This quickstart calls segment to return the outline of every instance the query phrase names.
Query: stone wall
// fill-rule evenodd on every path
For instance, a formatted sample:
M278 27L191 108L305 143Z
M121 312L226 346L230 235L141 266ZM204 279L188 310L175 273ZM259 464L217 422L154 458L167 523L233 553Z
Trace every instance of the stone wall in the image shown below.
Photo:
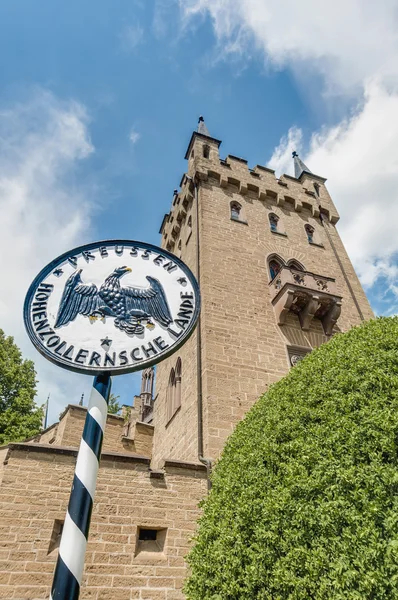
M153 425L140 422L134 418L131 424L128 438L125 434L125 418L117 415L108 414L107 418L106 431L103 446L103 452L119 452L123 453L127 452L142 455L150 458L152 454L153 437L154 429ZM87 411L87 408L79 405L68 405L62 414L59 423L54 424L41 434L33 438L27 443L53 444L55 446L61 446L75 448L79 446Z
M198 515L198 502L206 494L207 482L203 465L165 462L161 471L153 472L149 470L149 458L104 452L102 458L87 550L84 575L80 598L88 600L183 600L181 589L186 570L184 560ZM57 554L56 533L65 516L77 451L65 448L32 444L11 444L8 451L0 493L0 598L6 600L40 600L48 598ZM158 543L139 542L137 532L140 527L160 530Z

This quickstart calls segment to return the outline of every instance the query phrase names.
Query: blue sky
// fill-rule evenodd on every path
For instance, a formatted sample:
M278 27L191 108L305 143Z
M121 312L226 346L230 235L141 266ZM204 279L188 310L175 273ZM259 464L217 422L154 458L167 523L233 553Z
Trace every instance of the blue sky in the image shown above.
M3 217L0 227L2 272L15 281L11 294L5 285L0 303L1 327L15 338L25 354L35 360L40 381L39 402L51 392L51 420L55 420L66 403L78 401L82 392L88 394L91 383L86 377L62 372L40 358L30 346L21 325L21 305L30 280L51 258L80 243L115 237L159 243L158 228L185 169L184 153L199 115L203 114L211 134L223 141L221 152L246 157L250 165L269 164L282 173L291 170L291 149L297 149L313 171L328 178L329 188L342 217L339 228L377 314L396 313L398 286L396 219L397 215L398 151L396 147L398 96L397 2L388 0L377 10L368 0L353 0L348 10L342 0L321 7L315 0L303 0L299 7L291 0L115 0L111 3L95 1L14 0L0 4L0 201ZM138 375L115 378L114 390L128 404L138 389Z

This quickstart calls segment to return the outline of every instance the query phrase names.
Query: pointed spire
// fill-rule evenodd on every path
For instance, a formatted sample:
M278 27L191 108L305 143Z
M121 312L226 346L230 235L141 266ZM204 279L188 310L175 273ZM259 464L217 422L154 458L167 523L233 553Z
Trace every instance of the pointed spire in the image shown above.
M198 120L198 123L197 132L208 137L211 137L207 128L206 124L205 124L203 116L200 116Z
M305 164L299 157L297 152L295 150L292 154L292 156L294 160L294 164L295 178L299 179L303 172L305 172L311 174L313 173L310 170Z

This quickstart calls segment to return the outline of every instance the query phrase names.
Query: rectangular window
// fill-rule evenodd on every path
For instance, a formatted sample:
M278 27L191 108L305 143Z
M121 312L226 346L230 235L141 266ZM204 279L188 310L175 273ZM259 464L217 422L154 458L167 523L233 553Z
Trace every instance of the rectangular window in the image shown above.
M143 557L147 555L155 553L158 557L162 558L165 546L167 530L166 528L161 528L151 527L153 528L139 526L137 529L137 539L136 543L135 556L141 555Z

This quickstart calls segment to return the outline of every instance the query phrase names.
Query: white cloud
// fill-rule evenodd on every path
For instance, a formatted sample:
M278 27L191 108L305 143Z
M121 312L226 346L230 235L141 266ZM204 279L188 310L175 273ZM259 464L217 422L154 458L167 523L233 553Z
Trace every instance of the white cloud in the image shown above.
M339 227L348 252L355 265L364 285L372 286L380 276L386 278L392 292L397 293L398 269L395 259L398 248L397 224L398 220L398 150L396 141L398 137L398 95L388 93L384 87L372 84L366 90L364 106L359 107L353 116L335 127L313 134L308 153L302 158L313 172L328 177L328 188L336 204L341 216ZM292 172L291 148L300 144L300 130L292 129L275 150L269 164L281 172Z
M282 137L278 146L274 150L273 154L268 164L270 168L275 170L278 175L289 172L293 175L291 171L292 161L292 152L301 150L303 134L300 129L296 127L293 127L289 130L287 135Z
M398 24L397 0L384 0L380 3L375 3L370 0L336 0L332 2L320 2L316 0L212 0L178 0L184 17L188 20L195 16L208 14L212 20L220 48L226 53L251 54L256 51L263 51L268 62L278 66L288 65L292 68L300 68L299 76L309 68L324 75L329 91L345 91L362 85L365 79L382 76L384 80L396 79L398 68L398 37L396 33Z
M132 128L129 134L129 138L130 142L134 145L140 139L141 135L139 132L138 132L133 128Z
M85 242L90 234L90 215L93 209L90 198L94 196L94 188L80 183L76 172L78 164L92 154L94 150L88 134L88 116L83 106L75 102L62 102L50 93L40 90L34 93L30 101L7 108L0 109L0 215L0 325L8 335L13 335L24 354L35 361L40 382L38 402L42 403L51 392L51 418L55 420L66 403L79 401L81 392L91 385L85 377L67 373L42 359L31 345L23 328L22 309L27 288L37 273L53 258L77 244Z

